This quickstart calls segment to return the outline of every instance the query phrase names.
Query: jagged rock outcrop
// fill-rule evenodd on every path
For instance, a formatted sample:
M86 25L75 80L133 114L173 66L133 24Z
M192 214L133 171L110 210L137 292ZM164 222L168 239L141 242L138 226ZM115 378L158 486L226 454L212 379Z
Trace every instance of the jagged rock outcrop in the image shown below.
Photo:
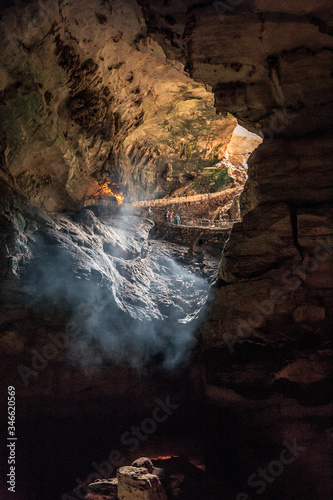
M132 463L133 468L134 467L138 467L138 468L142 467L146 468L149 473L153 473L154 467L152 461L147 457L141 457L137 459Z
M120 468L117 472L118 486L118 496L119 500L167 500L167 497L163 487L159 479L156 475L149 473L147 469L143 467L127 467L129 466Z
M151 222L140 217L117 214L104 218L102 223L88 208L69 215L46 215L40 210L33 210L18 203L15 207L11 200L11 208L4 211L8 232L3 234L4 245L9 252L2 264L2 279L3 315L11 308L13 299L17 308L47 309L52 315L55 309L64 320L69 337L75 336L78 350L74 349L73 356L81 358L84 365L89 357L93 363L98 363L97 349L95 358L89 348L92 338L104 345L102 349L114 359L126 361L133 366L144 366L152 356L163 356L171 348L169 362L173 363L181 359L181 346L183 342L191 344L191 333L186 334L186 330L206 302L209 291L209 283L189 271L171 257L172 249L156 241L148 242L148 236L152 226ZM167 333L173 331L175 343L173 348ZM173 252L178 261L182 259L182 252ZM136 345L135 338L143 340L141 346ZM181 331L181 336L176 333L177 322ZM183 247L184 261L187 249ZM37 343L44 341L40 338L36 338ZM210 276L214 280L214 269Z

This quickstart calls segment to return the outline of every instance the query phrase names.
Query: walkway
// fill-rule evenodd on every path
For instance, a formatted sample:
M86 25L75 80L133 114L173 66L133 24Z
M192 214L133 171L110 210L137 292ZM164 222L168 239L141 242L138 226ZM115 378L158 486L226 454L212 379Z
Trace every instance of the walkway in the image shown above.
M176 204L180 204L194 202L200 202L212 200L217 198L224 197L230 194L237 194L241 192L243 188L242 186L235 186L235 187L212 193L201 194L189 196L177 197L172 198L172 197L158 199L145 201L139 201L133 202L133 206L138 207L147 207L170 206Z
M182 219L178 225L184 227L190 227L202 229L209 229L213 231L221 229L228 229L232 228L235 222L241 222L241 219L231 219L226 221L224 220L216 220L212 221L207 219ZM177 226L177 223L172 225Z
M241 222L241 219L231 219L226 221L222 220L217 220L213 221L206 219L181 219L179 224L172 223L168 223L164 222L166 225L174 227L186 227L202 229L214 230L229 229L233 227L234 223Z

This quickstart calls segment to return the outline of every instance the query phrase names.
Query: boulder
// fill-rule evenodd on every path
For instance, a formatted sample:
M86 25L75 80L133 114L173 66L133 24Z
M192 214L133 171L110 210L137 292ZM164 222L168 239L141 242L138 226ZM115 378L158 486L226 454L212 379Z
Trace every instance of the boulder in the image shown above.
M111 479L101 479L96 481L88 486L89 489L93 495L103 495L103 500L117 500L118 481L115 477Z
M118 496L119 500L168 500L164 489L158 477L154 474L150 474L146 468L129 466L125 467L121 467L117 472L118 486Z
M132 467L140 468L142 467L147 469L149 473L152 473L154 469L154 467L151 461L148 457L141 457L137 459L132 463Z

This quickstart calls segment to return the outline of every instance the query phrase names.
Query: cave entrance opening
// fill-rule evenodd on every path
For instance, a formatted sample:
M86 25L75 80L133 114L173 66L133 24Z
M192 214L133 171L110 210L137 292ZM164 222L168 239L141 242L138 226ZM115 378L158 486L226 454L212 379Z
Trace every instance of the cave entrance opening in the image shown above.
M243 191L248 175L248 159L253 152L262 142L262 138L257 134L249 131L236 122L233 131L226 139L226 144L223 150L223 154L213 156L209 163L192 173L184 172L178 177L177 181L170 182L171 186L169 193L161 198L149 199L133 202L134 206L142 207L147 216L157 221L165 221L165 212L175 215L179 213L180 223L172 217L170 222L181 226L208 227L215 229L222 227L227 223L237 222L241 220L240 196Z

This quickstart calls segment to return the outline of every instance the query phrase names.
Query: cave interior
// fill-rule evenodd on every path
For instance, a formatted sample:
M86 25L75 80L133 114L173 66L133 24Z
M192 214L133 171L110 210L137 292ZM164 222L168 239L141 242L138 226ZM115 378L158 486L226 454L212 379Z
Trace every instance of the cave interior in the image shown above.
M332 403L331 398L333 281L332 196L333 183L332 92L333 15L330 0L178 0L2 0L0 6L0 299L1 408L9 408L9 388L15 388L15 440L12 477L8 479L10 448L2 446L3 471L0 483L1 499L14 498L9 487L13 480L16 500L251 500L332 499ZM3 410L0 425L1 444L8 441L7 410ZM180 224L166 222L165 211L180 215Z

